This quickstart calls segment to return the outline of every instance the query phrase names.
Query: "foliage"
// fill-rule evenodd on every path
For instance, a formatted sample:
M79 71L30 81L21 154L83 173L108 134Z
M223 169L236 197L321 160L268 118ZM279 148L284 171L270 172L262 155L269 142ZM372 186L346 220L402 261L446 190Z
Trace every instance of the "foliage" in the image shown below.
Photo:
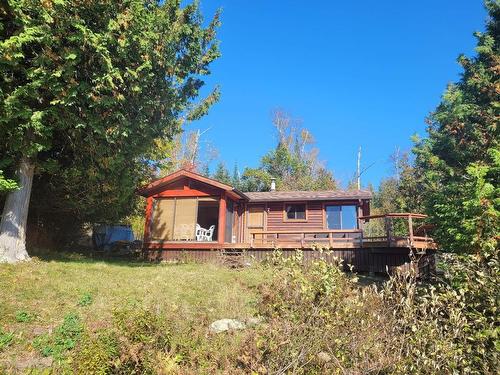
M53 220L53 216L65 217L60 224L119 220L135 208L135 188L152 175L150 161L157 140L171 140L179 132L184 121L200 118L219 97L217 88L199 103L195 102L204 83L202 77L210 73L209 64L220 55L215 37L219 21L219 13L205 26L197 3L181 6L178 0L162 2L147 0L132 0L128 2L68 0L41 2L33 0L18 0L1 3L0 10L2 21L0 31L0 141L1 163L10 163L9 171L22 158L27 158L35 165L38 176L34 182L32 202L38 203L34 209L39 220Z
M437 372L448 373L495 374L500 365L499 351L500 343L500 320L498 315L500 290L498 282L499 267L498 254L486 265L474 256L446 257L447 274L443 280L435 285L418 286L414 278L407 275L396 275L385 285L382 295L385 303L393 309L394 324L392 326L395 347L400 346L400 360L393 371L400 374L415 373L433 374Z
M72 367L75 373L101 374L106 373L274 373L280 370L291 373L364 373L407 374L461 373L494 374L499 365L499 271L498 254L486 263L474 256L443 256L444 277L433 284L421 284L411 275L396 274L379 289L359 283L356 277L342 272L329 253L317 251L317 260L303 265L303 253L286 257L277 251L264 267L251 267L235 271L208 264L175 264L106 263L79 257L10 266L1 265L0 292L4 314L0 315L4 332L17 332L0 335L0 342L9 342L2 350L2 359L10 357L13 362L25 350L33 328L28 324L12 323L11 312L20 311L20 304L41 317L36 322L50 328L65 315L64 323L54 330L35 339L35 348L56 358L50 370ZM260 325L232 333L210 334L207 329L212 321L226 317L242 320L253 315L264 318ZM60 308L74 304L74 290L96 287L96 302L87 309L81 309L82 319ZM46 302L40 310L40 297ZM95 285L96 276L101 282Z
M243 374L236 362L246 331L222 336L207 334L210 323L225 316L243 320L255 314L255 305L259 297L257 285L269 277L267 270L251 267L237 271L211 264L184 264L125 261L117 259L102 261L77 254L45 251L32 254L34 260L14 265L0 264L0 325L5 332L13 332L13 339L0 356L0 373L16 373L21 366L27 372L74 373L99 373L98 367L112 373L112 369L123 368L123 374L134 365L134 353L140 354L138 365L154 369L153 373L220 373ZM66 315L76 309L84 325L82 333L75 347L61 354L61 358L52 362L42 356L39 349L29 351L32 360L27 364L25 355L37 336L52 337ZM164 333L169 333L171 351L165 352L152 346L144 347L129 336L143 336L154 341L154 336L164 334L147 328L154 325L159 320ZM25 310L37 317L36 321L20 324L15 321L15 312ZM92 291L93 303L85 308L74 307L84 291ZM121 355L127 358L127 368L119 366ZM118 316L123 316L126 321L118 325Z
M292 119L289 115L281 111L274 112L273 124L278 134L278 142L276 148L262 157L260 167L255 169L249 168L245 169L241 182L241 189L245 191L262 191L270 189L270 179L275 177L278 190L336 190L337 184L332 173L324 167L318 159L318 149L314 147L314 139L312 135L307 129L299 127L296 120Z
M205 134L209 129L202 131L198 130L185 131L184 133L175 135L172 140L160 140L156 142L156 146L150 158L154 163L156 168L160 168L160 177L176 171L182 168L195 171L209 177L211 173L207 172L209 165L218 156L218 151L209 140L203 138Z
M77 304L77 305L81 307L90 306L93 302L93 297L91 293L87 292L86 292L82 294Z
M231 185L233 182L228 170L224 164L224 163L220 162L217 166L215 173L211 176L214 179L220 182Z
M12 343L14 336L14 334L13 333L5 332L1 329L0 330L0 352L5 348Z
M118 343L114 333L107 330L103 330L95 334L86 330L83 334L79 344L72 356L74 361L75 372L80 374L99 375L109 374L115 366L115 360L117 359L118 349Z
M80 337L83 331L83 326L80 317L74 313L70 313L65 316L62 324L51 334L44 334L36 338L33 343L33 346L38 349L43 356L51 356L57 360L62 360L66 352L74 348Z
M254 356L243 355L242 359L251 371L269 373L317 374L324 373L362 373L369 367L373 373L385 373L397 358L390 345L391 338L387 333L391 322L380 299L372 289L358 289L355 278L349 278L341 270L338 264L326 260L326 253L318 253L318 259L304 267L302 253L298 252L295 256L285 257L278 253L271 260L274 277L269 284L264 283L261 292L264 296L258 310L267 324L258 329L252 343L256 348L250 351Z
M20 310L16 312L15 317L16 321L20 323L28 323L34 320L35 318L36 317L32 314L25 310Z
M416 166L425 183L426 208L431 217L432 222L437 226L435 235L444 249L461 253L477 253L488 257L498 246L498 234L500 230L500 193L498 183L500 179L500 137L498 123L499 94L498 94L500 58L500 4L496 1L485 1L490 16L484 33L476 33L478 43L476 48L477 56L470 58L461 55L458 60L464 70L460 81L449 86L436 110L429 118L428 137L417 141L415 149L416 157Z
M18 185L15 180L6 178L2 170L0 170L0 193L5 192L7 192L15 189L19 186Z
M395 212L422 212L424 208L422 202L424 197L421 186L422 186L420 176L418 176L417 171L413 164L412 156L407 152L401 152L398 149L391 157L394 172L392 176L381 181L379 189L374 195L373 204L372 208L376 214Z

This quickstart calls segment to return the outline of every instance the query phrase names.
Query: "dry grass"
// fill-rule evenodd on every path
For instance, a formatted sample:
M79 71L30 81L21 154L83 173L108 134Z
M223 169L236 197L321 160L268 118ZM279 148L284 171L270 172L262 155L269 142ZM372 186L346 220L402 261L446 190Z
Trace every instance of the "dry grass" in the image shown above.
M111 262L90 260L80 256L66 256L51 260L36 259L19 265L0 265L0 327L4 334L13 333L11 341L3 348L0 361L0 367L12 372L23 372L29 367L46 367L51 362L42 357L33 344L36 337L53 331L70 312L80 316L85 327L96 330L109 326L115 309L135 304L169 312L176 320L180 330L186 328L183 323L197 326L202 332L207 330L206 324L220 318L244 319L255 315L258 296L256 287L265 277L265 270L254 268L232 270L212 264L159 264L124 262Z

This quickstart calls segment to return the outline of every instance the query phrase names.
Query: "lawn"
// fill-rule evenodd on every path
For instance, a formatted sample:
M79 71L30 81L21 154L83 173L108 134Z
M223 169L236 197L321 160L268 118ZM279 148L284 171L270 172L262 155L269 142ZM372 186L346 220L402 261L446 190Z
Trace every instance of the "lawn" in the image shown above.
M305 266L299 253L286 259L277 252L267 263L240 269L231 269L220 265L205 263L156 264L139 262L94 260L77 255L63 255L55 258L43 257L15 265L0 264L0 373L61 374L279 374L368 373L407 374L459 373L498 374L498 275L479 270L471 282L458 284L459 291L453 286L460 269L446 276L448 282L420 283L409 274L399 274L385 281L344 273L337 265L320 259ZM242 329L216 333L210 330L211 323L224 318L235 319L248 324Z
M156 264L137 262L92 260L81 256L74 255L50 259L37 259L16 265L0 264L0 327L2 332L0 338L0 368L10 372L25 372L32 368L42 369L46 367L59 368L64 361L58 363L45 354L39 338L54 335L67 316L77 316L86 330L94 331L110 325L117 310L139 307L162 312L172 320L177 332L177 340L182 340L183 335L195 330L197 335L204 340L211 322L222 318L247 319L255 315L259 295L256 287L265 279L267 271L256 267L236 270L212 264ZM207 342L202 344L217 347L226 343ZM230 339L236 339L233 334Z

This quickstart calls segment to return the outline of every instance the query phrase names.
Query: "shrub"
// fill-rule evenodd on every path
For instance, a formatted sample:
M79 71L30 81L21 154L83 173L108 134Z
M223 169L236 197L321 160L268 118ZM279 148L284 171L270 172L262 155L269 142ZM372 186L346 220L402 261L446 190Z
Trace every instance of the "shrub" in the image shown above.
M102 374L109 372L125 374L133 374L156 373L155 369L158 365L159 357L165 363L164 355L170 350L170 328L164 314L157 310L143 307L136 304L115 310L113 314L113 323L111 328L93 333L87 331L73 356L73 362L77 373Z
M387 335L390 320L377 294L370 288L360 289L352 278L341 271L339 265L320 259L306 266L302 263L302 255L299 251L296 256L285 258L278 254L273 257L272 263L277 270L272 281L262 286L263 299L259 307L260 313L268 323L257 329L256 334L249 345L253 345L252 356L245 353L239 358L243 365L252 371L272 373L323 373L337 370L360 373L369 368L374 372L381 372L390 367L395 360L388 344L391 340Z
M420 374L451 373L496 374L499 367L500 331L499 305L500 291L498 257L494 256L485 261L474 257L445 257L447 270L444 278L435 284L419 284L414 274L393 274L380 291L373 287L360 287L336 265L321 259L312 262L306 266L299 251L294 257L285 258L278 253L272 257L270 262L276 271L272 280L261 287L263 298L258 311L266 318L267 324L259 328L243 347L244 351L239 358L242 366L249 371L271 373L361 373Z
M110 373L113 368L119 367L118 361L119 359L118 355L119 351L118 345L118 341L114 332L109 330L105 330L94 334L92 332L86 331L82 336L82 338L73 356L74 369L77 374L87 374L91 375L106 374Z
M498 314L500 293L498 256L494 256L484 262L473 256L449 256L445 257L447 270L445 277L439 284L417 286L413 275L407 276L396 275L387 283L382 294L384 301L392 308L394 321L391 334L395 340L394 346L401 346L401 359L394 369L394 373L450 373L495 374L500 366L498 355L500 347L500 319Z

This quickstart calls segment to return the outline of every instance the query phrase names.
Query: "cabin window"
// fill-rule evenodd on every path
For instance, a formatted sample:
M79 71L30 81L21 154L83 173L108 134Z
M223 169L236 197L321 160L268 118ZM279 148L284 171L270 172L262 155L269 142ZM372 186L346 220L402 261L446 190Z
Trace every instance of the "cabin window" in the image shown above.
M306 221L306 204L304 203L296 203L292 204L285 204L285 220L291 221L296 220Z
M325 207L326 214L327 228L333 230L340 230L357 229L357 206L353 205L329 205Z

